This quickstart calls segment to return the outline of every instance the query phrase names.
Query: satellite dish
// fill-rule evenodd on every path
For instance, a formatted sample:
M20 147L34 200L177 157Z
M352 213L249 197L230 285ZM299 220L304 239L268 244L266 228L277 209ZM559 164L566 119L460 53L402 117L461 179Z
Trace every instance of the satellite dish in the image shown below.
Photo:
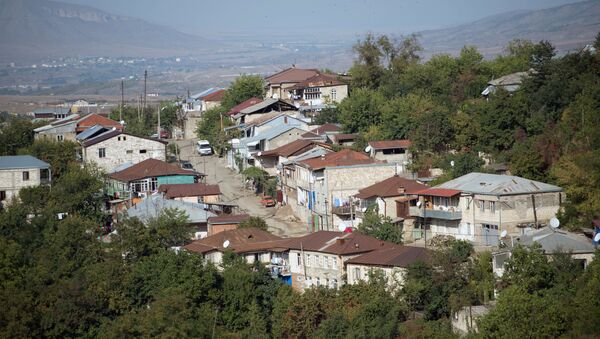
M229 240L225 240L223 243L223 248L228 248L230 244L230 241Z
M600 233L597 233L594 238L594 242L600 242Z
M549 221L551 227L555 229L559 227L560 225L560 221L555 217L554 217L550 219L550 223Z
M262 154L263 153L259 151L257 154L258 157L259 155L259 158Z
M507 230L503 230L501 233L500 237L503 238L505 238L507 235Z
M417 201L416 205L417 207L421 207L422 203L421 201Z
M338 229L341 233L342 232L345 231L346 227L346 225L344 224L339 224Z
M453 159L450 163L451 167L454 167L455 165L455 163Z

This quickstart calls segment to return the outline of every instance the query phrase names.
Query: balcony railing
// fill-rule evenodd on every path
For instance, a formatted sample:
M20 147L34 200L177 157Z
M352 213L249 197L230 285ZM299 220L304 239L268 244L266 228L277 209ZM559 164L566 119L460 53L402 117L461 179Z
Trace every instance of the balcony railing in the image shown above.
M352 210L352 206L333 206L332 209L332 214L341 215L349 215L355 212Z
M439 219L452 220L458 220L462 219L462 212L458 210L452 210L452 207L448 210L432 209L423 209L422 207L410 206L409 211L410 215L414 217L422 217Z

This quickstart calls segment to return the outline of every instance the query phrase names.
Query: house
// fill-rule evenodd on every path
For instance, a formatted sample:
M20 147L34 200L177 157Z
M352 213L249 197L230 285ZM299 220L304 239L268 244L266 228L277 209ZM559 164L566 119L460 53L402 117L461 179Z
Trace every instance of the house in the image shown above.
M218 185L210 185L203 183L193 183L191 184L163 184L158 187L158 193L164 193L164 198L196 203L218 203L220 200L221 191Z
M295 126L304 130L308 130L308 123L300 118L294 116L295 112L279 113L281 112L272 112L270 113L266 113L255 119L251 122L235 126L241 130L244 137L252 137L261 133L271 128L284 125L291 126ZM290 115L287 113L293 113L294 115Z
M222 98L226 92L227 91L223 89L219 89L215 91L201 97L202 103L202 112L206 112L206 111L220 106Z
M315 107L322 107L325 105L335 103L339 103L348 96L348 85L345 83L339 80L337 75L318 72L318 73L309 78L285 89L287 91L286 98L290 98L298 107L302 106Z
M331 143L335 145L342 146L348 146L348 147L353 145L358 136L357 134L351 134L338 133L334 134L326 134L329 141Z
M208 218L208 235L210 236L222 232L237 229L239 224L249 219L251 215L245 214L241 214L237 215L221 215L214 217Z
M31 114L34 120L39 121L46 121L53 120L62 119L70 115L70 109L61 107L55 107L51 108L41 108L34 110Z
M269 76L265 78L266 88L266 98L283 99L291 99L289 89L295 85L315 76L319 74L318 69L304 69L292 67Z
M263 114L268 113L275 112L286 113L286 111L288 115L293 115L297 114L297 108L293 105L289 103L279 99L275 99L271 98L257 103L240 110L239 112L232 116L237 125L246 124L250 123L254 120L260 118Z
M127 163L135 164L148 159L155 159L165 161L167 152L167 142L162 140L155 139L137 136L114 129L105 132L81 142L82 150L82 158L85 163L93 163L102 169L108 172L112 172L115 168Z
M123 126L118 122L97 114L71 114L62 119L57 120L52 122L47 125L34 129L35 135L35 139L44 139L58 141L68 140L71 141L76 141L76 136L80 133L94 126L98 125L107 129L123 130Z
M108 194L117 198L126 199L130 199L136 196L144 197L153 192L156 192L161 185L168 184L192 184L198 181L206 175L180 168L179 166L155 159L148 159L141 162L116 172L111 173L107 176L110 180L108 190Z
M499 175L473 172L432 188L418 192L419 198L419 206L413 206L409 208L410 215L417 218L417 224L429 231L427 237L438 235L448 235L482 245L497 246L500 232L505 230L511 235L523 235L527 230L548 224L549 220L556 215L562 202L564 193L560 187L515 176Z
M365 150L372 158L379 160L397 163L399 164L408 165L411 160L411 155L409 149L411 145L410 140L387 140L385 141L372 141L368 142L368 145Z
M300 138L307 131L296 126L284 125L280 125L272 128L252 137L232 140L232 147L228 152L228 164L230 168L243 170L248 167L257 165L254 155L266 151L282 146Z
M359 190L358 194L355 195L356 203L355 218L357 224L361 222L366 210L375 205L379 214L385 217L389 217L392 222L403 228L405 240L411 240L414 226L414 218L410 217L409 210L410 206L415 206L418 198L417 192L427 189L429 187L414 180L409 179L396 175Z
M346 261L346 268L348 284L357 284L362 281L368 282L372 272L380 272L387 280L388 286L393 287L397 287L403 285L406 272L408 267L418 262L427 262L431 260L432 252L424 248L399 245L394 244L380 248L370 252L351 258Z
M505 247L498 251L492 253L493 257L492 264L494 273L500 278L504 273L506 264L512 255L512 250L516 245L531 246L535 243L539 244L544 254L550 257L558 253L569 253L572 259L580 263L581 267L585 268L594 260L594 256L596 249L591 240L583 235L560 229L555 229L551 227L543 227L543 228L526 233L522 235L506 237L503 240Z
M292 287L301 290L315 286L326 286L332 288L337 288L343 284L348 272L346 270L346 262L352 258L393 244L391 244L363 234L326 231L318 231L302 237L292 238L285 245L289 250L289 270L291 274Z
M238 114L243 110L251 106L258 104L258 103L262 102L262 99L258 99L258 98L253 97L251 98L246 100L230 109L225 115L232 117Z
M228 251L243 255L248 263L252 263L258 261L265 263L271 262L271 246L278 246L276 242L280 242L282 238L265 231L255 228L243 228L218 232L205 238L195 241L183 247L188 251L194 253L201 254L206 261L218 266L222 264L223 254ZM280 251L275 252L277 253L288 252L285 247Z
M311 231L342 229L346 227L354 226L354 210L351 206L353 197L358 191L398 172L397 164L392 164L380 162L362 153L346 149L338 152L330 153L300 161L296 160L283 166L281 180L284 203L290 205L295 215L306 222Z
M127 209L127 216L131 218L137 218L145 224L157 218L168 209L175 209L184 212L188 219L188 224L194 228L193 239L200 239L206 237L208 233L207 226L208 218L217 216L211 212L204 209L202 205L179 200L167 199L161 194L154 194L146 197L134 205Z
M17 156L0 156L0 207L7 201L10 201L13 197L17 197L20 189L27 187L33 187L51 183L51 173L49 164L34 157L29 155L21 155Z
M486 88L482 91L481 95L485 97L496 92L500 88L510 93L517 91L520 87L523 81L536 72L533 69L525 72L518 72L506 75L488 82Z
M341 127L336 124L332 124L328 123L320 126L315 127L301 136L306 139L316 140L320 140L324 142L330 142L330 136L341 133Z
M308 151L316 148L320 148L331 151L331 145L321 142L312 140L298 139L284 145L268 151L261 152L254 157L259 161L254 163L258 164L272 176L278 175L281 164L290 160L292 160L297 156L305 154Z

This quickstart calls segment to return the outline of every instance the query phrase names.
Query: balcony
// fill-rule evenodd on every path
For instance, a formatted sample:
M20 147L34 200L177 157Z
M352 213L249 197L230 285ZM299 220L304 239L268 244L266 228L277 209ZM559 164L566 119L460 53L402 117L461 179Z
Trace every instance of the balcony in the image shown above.
M333 213L331 214L340 215L352 215L350 214L356 212L352 210L352 206L333 206L331 212Z
M409 209L409 214L414 217L422 217L439 219L450 220L462 220L462 212L459 210L455 210L451 207L447 210L443 210L436 206L435 205L435 209L424 209L421 207L411 206Z

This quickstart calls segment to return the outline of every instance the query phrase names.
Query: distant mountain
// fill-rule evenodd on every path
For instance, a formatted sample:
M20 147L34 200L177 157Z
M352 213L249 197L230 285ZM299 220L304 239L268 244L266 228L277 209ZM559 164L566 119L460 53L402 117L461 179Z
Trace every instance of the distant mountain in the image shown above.
M45 0L0 0L0 59L16 61L27 59L35 60L44 57L69 56L125 56L160 57L191 54L211 47L215 47L216 43L199 37L179 32L171 28L149 23L139 19L114 15L90 7Z
M453 27L420 32L420 41L424 47L426 54L430 55L434 53L457 53L465 45L476 45L482 53L488 56L498 54L508 42L514 39L527 39L537 42L541 40L549 40L560 50L569 50L580 47L593 41L595 36L600 30L600 0L591 0L539 10L526 10L509 12L487 17L477 21Z

